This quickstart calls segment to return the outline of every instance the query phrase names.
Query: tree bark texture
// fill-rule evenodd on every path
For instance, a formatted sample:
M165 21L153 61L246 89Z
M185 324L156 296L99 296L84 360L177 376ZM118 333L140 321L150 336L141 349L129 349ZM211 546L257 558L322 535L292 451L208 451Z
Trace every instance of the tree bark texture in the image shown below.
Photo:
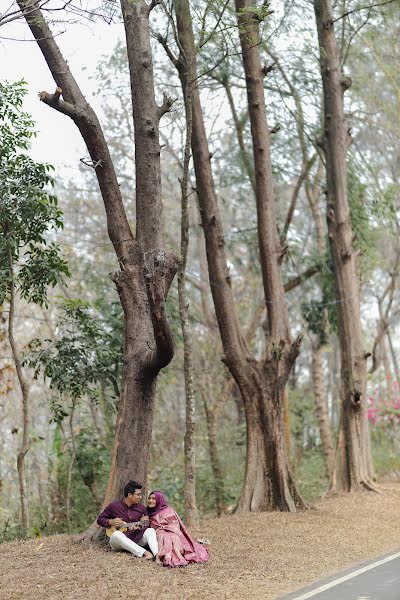
M328 231L335 278L339 327L341 366L341 404L338 443L331 487L333 491L354 491L362 489L372 489L369 473L371 462L368 439L369 435L366 406L366 354L364 350L360 314L359 290L356 257L353 247L353 236L347 194L347 174L346 155L349 139L344 113L343 102L344 93L351 83L348 78L343 77L338 49L335 37L332 9L330 0L314 0L314 6L320 51L320 64L323 87L324 105L324 134L320 141L325 155L327 182L327 213Z
M192 89L192 148L200 212L205 239L209 276L218 325L224 350L224 361L238 385L244 402L247 426L247 452L245 482L238 506L238 510L295 510L304 504L296 490L289 471L283 437L283 396L285 383L299 350L299 340L291 344L286 314L277 318L284 304L284 292L283 283L277 272L280 254L273 208L258 208L260 250L265 293L269 311L270 342L267 349L265 361L259 363L251 356L245 339L240 330L231 287L231 280L224 247L224 237L210 162L210 155L197 83L196 52L188 0L174 0L180 55L175 64L178 69L183 90L187 88L187 77L196 84ZM271 249L266 240L273 229ZM265 184L273 185L266 179Z
M120 269L113 277L124 312L124 363L110 473L104 504L119 497L126 482L131 478L146 484L151 437L156 380L160 370L168 365L173 355L173 343L164 305L167 294L178 265L177 257L165 252L162 225L161 175L159 133L159 120L170 109L171 100L165 97L162 106L157 106L155 99L149 25L150 8L144 0L135 1L121 0L131 81L136 168L136 231L134 235L129 225L112 161L98 118L84 97L57 45L40 10L32 10L32 0L18 0L22 12L30 8L26 20L43 54L57 86L55 94L41 93L40 97L43 102L71 118L79 129L88 149L97 178L106 210L108 233L115 250ZM84 537L89 538L98 530L94 525Z

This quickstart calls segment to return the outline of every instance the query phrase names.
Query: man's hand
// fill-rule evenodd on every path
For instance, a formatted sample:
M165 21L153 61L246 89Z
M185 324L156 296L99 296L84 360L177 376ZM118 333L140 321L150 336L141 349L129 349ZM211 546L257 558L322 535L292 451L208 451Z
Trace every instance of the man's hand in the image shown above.
M110 527L120 527L126 524L124 520L120 518L112 518L114 519L109 519L108 522Z

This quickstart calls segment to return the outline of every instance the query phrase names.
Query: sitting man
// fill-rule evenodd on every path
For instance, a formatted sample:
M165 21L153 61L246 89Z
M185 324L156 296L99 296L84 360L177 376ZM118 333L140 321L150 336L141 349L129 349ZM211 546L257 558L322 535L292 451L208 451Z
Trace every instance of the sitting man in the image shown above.
M112 527L122 527L128 523L133 523L147 520L147 508L140 503L142 499L142 486L134 481L129 481L124 488L124 498L119 501L113 502L108 505L98 517L97 522L100 526L107 528ZM158 549L158 545L155 530L144 524L144 527L137 525L130 526L125 534L117 529L110 537L110 545L113 550L125 550L132 553L135 557L141 557L148 560L157 559ZM151 552L146 551L143 547L147 544L150 548Z

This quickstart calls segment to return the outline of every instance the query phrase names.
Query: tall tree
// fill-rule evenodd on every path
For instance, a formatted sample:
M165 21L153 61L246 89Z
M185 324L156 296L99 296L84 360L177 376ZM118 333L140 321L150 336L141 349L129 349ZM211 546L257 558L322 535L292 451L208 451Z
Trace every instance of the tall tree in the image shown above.
M272 470L275 474L274 495L282 494L286 489L296 501L296 490L289 471L287 452L283 438L284 427L283 418L285 399L285 386L299 349L299 339L293 341L291 337L281 266L284 253L278 235L273 187L270 141L270 132L267 120L264 87L264 71L260 56L260 23L268 14L268 8L254 4L251 0L235 0L238 27L245 75L253 148L258 241L265 300L267 307L267 346L264 373L266 393L263 399L265 405L262 409L267 428L268 450L268 471Z
M300 340L291 342L286 318L277 322L272 315L277 313L279 299L283 303L284 290L282 280L268 280L277 274L277 266L281 255L276 234L276 222L266 223L265 218L273 217L273 211L268 215L261 209L258 214L260 233L259 244L263 245L260 251L263 255L262 266L268 312L270 335L264 360L258 361L251 355L245 337L241 331L234 302L229 271L224 246L224 237L210 161L210 154L202 111L198 86L193 84L197 82L196 49L188 0L174 0L179 58L174 57L165 39L160 39L178 70L185 99L187 89L191 89L192 121L192 148L198 198L206 246L209 275L218 324L224 350L224 361L238 385L245 405L247 432L247 449L245 483L238 505L239 510L277 510L294 511L305 504L298 493L290 473L283 438L283 405L282 400L286 381L299 350ZM269 255L265 248L265 238L272 234L272 244L276 242L273 255ZM267 262L275 262L271 272L265 272Z
M22 109L23 96L26 92L24 82L18 82L12 85L0 84L0 183L2 194L0 205L0 261L1 269L0 292L0 306L6 299L9 303L8 335L22 398L22 438L17 460L21 508L21 524L24 529L29 528L29 514L25 459L30 447L30 421L29 382L23 368L20 352L14 332L14 322L15 310L18 298L40 305L48 304L47 288L61 282L68 273L67 265L61 256L59 246L46 240L49 229L62 228L61 212L57 205L57 199L47 190L54 183L50 175L51 166L33 161L27 153L30 141L35 134L32 120Z
M181 181L181 221L180 266L178 273L178 286L179 310L184 349L184 371L186 406L186 428L184 442L185 464L185 479L184 494L185 516L186 521L189 526L198 526L198 515L196 503L196 485L195 470L196 464L195 455L195 397L193 367L193 350L189 319L189 305L186 292L186 271L189 242L189 167L191 152L192 120L191 95L190 90L186 90L185 115L186 126L182 176Z
M115 171L99 120L91 107L84 97L65 60L41 11L33 8L32 0L19 0L18 4L41 50L57 86L55 94L41 92L40 99L47 105L71 118L78 128L87 146L100 188L106 212L108 233L116 254L120 269L113 276L124 312L124 363L114 443L109 480L104 501L106 503L120 495L127 480L134 478L145 483L150 449L156 381L159 371L168 365L173 356L173 341L165 309L165 300L173 278L177 270L177 259L173 254L165 251L162 223L162 212L159 125L161 117L170 110L171 100L165 96L162 106L156 105L149 26L149 15L156 2L147 5L144 0L134 1L122 0L121 5L126 37L134 123L136 206L136 230L134 234L128 221Z
M334 22L331 0L314 0L314 7L320 51L320 65L323 87L324 109L324 132L320 141L326 160L327 192L327 213L328 231L336 285L341 361L341 406L338 441L331 489L338 491L349 491L374 488L371 482L371 463L366 401L366 363L367 355L364 349L360 313L359 288L356 255L353 246L353 234L348 201L346 155L349 142L349 135L344 113L344 93L352 83L342 72L339 50L335 36Z

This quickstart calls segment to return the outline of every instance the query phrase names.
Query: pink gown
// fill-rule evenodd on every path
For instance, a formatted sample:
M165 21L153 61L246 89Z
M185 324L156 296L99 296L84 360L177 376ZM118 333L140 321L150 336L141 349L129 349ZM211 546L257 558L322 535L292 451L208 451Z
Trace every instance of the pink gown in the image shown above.
M150 518L150 526L155 529L159 546L159 553L158 555L164 566L172 567L185 566L190 563L203 563L208 561L208 553L206 548L192 538L181 520L175 511L169 505L158 513Z

